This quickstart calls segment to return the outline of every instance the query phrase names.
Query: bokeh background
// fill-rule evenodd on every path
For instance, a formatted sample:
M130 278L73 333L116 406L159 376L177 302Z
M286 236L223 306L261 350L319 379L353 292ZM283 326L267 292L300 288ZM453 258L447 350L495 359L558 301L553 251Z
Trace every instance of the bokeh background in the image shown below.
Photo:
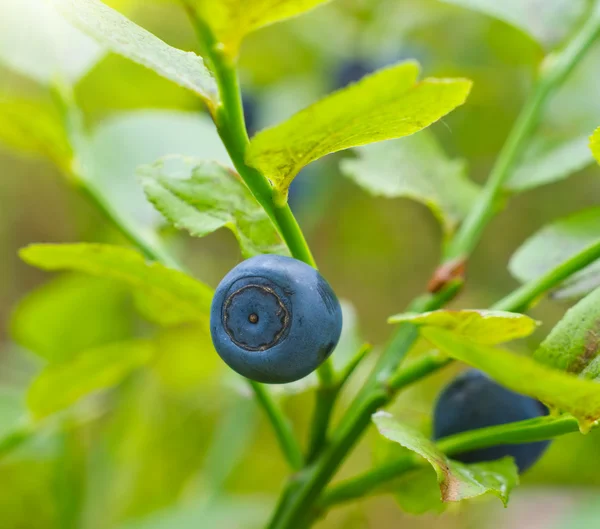
M4 529L125 529L250 528L263 526L287 473L268 423L239 383L193 329L158 330L165 349L153 366L132 373L118 386L73 407L13 448L4 443L0 460L0 527ZM522 31L486 15L436 0L337 0L302 17L251 34L243 46L240 68L247 115L254 130L279 121L337 87L340 74L352 62L367 70L410 57L420 61L425 76L465 76L475 81L468 103L431 128L450 157L465 159L473 182L483 182L533 83L544 48ZM23 393L49 354L64 354L130 337L156 335L157 331L138 315L128 292L112 282L73 275L52 276L21 263L16 251L30 243L91 241L127 244L87 198L47 160L0 146L0 393L0 440L23 424ZM410 299L422 291L438 261L443 234L429 210L414 201L373 197L339 173L338 164L347 154L331 156L307 168L294 183L292 203L322 271L346 305L346 348L365 342L382 345L391 332L386 317L403 310ZM106 54L81 80L75 91L89 127L95 129L115 202L134 217L159 222L137 188L134 167L171 152L222 158L223 152L200 103L191 93L116 55ZM406 528L555 529L597 526L600 515L600 436L596 433L558 438L538 465L523 477L506 510L493 498L453 507L440 516L404 516L390 495L371 498L332 511L318 528ZM506 269L511 254L529 236L551 220L599 203L600 168L591 166L566 179L513 196L507 208L491 223L468 268L468 286L453 306L483 308L518 286ZM591 133L600 123L600 43L596 45L547 108L538 136L548 142ZM160 234L199 279L213 286L241 259L234 237L226 230L198 240L161 225ZM107 2L173 46L196 51L195 33L176 1L114 0ZM16 96L52 103L47 90L7 63L20 60L19 40L8 39L10 16L0 26L0 95ZM402 394L391 411L427 432L432 404L442 385L462 368L456 364ZM543 7L561 0L545 0L530 17L556 43L584 17L586 1L574 2L568 16L546 22ZM517 346L524 352L536 345L569 306L563 302L544 300L531 313L543 323L537 333ZM300 393L281 397L299 435L306 439L312 395ZM348 477L370 466L378 439L370 431L339 474ZM20 29L23 45L34 36L34 26ZM15 9L13 0L0 0L0 15ZM182 126L172 131L173 113L184 111Z

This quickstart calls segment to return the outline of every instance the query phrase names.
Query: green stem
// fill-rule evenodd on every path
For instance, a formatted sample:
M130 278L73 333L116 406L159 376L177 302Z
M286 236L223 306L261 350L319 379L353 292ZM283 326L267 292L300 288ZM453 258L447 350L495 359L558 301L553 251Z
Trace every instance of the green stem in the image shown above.
M522 312L526 310L541 296L552 289L577 272L586 267L600 258L600 241L589 246L569 259L535 280L528 282L492 306L496 310L502 310L516 312Z
M215 110L213 117L222 140L238 173L269 216L294 257L316 268L316 264L301 230L288 204L277 206L273 199L273 190L269 181L263 174L245 163L245 154L249 142L244 119L240 88L236 69L231 58L224 54L210 29L198 16L193 8L183 2L198 36L203 53L216 78L222 102Z
M68 84L57 82L53 87L53 95L62 113L67 136L74 152L74 159L70 165L69 176L76 186L105 217L130 243L138 248L148 259L160 262L170 267L182 270L182 265L168 253L154 233L150 231L141 234L140 227L136 225L114 207L105 197L98 187L93 172L94 164L90 154L89 141L83 122L83 118L71 88Z
M502 205L503 186L511 174L518 160L522 154L532 133L538 125L542 111L548 99L565 80L582 57L600 34L600 4L596 2L590 15L580 30L567 44L563 49L547 56L541 65L539 77L534 90L526 102L507 140L502 149L483 190L481 196L460 227L455 237L448 246L444 260L448 262L458 259L463 259L470 255L479 241L486 225Z
M472 450L505 444L517 444L552 439L558 436L579 431L578 422L572 416L562 416L557 418L545 417L474 430L468 431L439 440L437 445L440 450L449 456L467 452ZM319 509L326 509L336 505L374 493L378 492L382 485L399 477L405 473L426 464L422 459L414 454L410 454L341 483L337 485L323 495L318 505Z
M346 413L338 428L338 434L317 460L283 490L287 500L276 512L269 525L269 529L295 529L309 526L314 518L314 503L343 460L370 423L371 414L389 401L395 391L390 392L385 383L406 355L418 336L417 328L410 324L404 324L399 327L364 386ZM590 46L600 31L600 2L596 2L592 14L581 29L561 52L547 57L542 66L540 78L532 95L528 100L503 148L487 183L473 209L448 247L444 262L466 258L476 246L486 225L497 211L504 184L538 122L543 106L552 92L561 84ZM398 372L394 376L399 386L403 380L413 382L439 369L440 365L429 354L426 359L418 361L410 366L410 374ZM411 306L412 311L432 310L446 303L460 288L460 282L455 285L451 282L439 293ZM556 277L548 281L547 286L554 281Z
M253 389L259 403L263 408L267 415L275 431L278 440L283 452L292 468L297 470L301 468L303 464L303 456L299 445L294 435L292 427L290 422L281 409L276 403L272 395L264 385L254 381L248 381Z

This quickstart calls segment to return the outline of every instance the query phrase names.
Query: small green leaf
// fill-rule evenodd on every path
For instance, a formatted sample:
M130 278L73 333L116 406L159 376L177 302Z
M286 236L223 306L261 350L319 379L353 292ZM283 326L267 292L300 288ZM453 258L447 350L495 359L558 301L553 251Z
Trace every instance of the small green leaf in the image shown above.
M559 220L545 227L526 241L515 253L510 260L509 269L512 275L523 283L534 280L600 240L600 208L591 208ZM553 293L555 298L574 298L583 296L600 286L600 262L595 262L569 278Z
M169 269L158 263L148 262L136 251L116 246L97 244L82 244L57 245L49 244L32 245L19 251L21 258L26 262L41 269L54 271L63 270L77 271L100 277L110 278L121 282L134 289L144 309L144 314L152 320L165 325L172 325L189 322L208 322L213 291L209 287L179 271Z
M40 419L66 408L75 403L82 398L96 391L109 388L117 384L131 372L148 363L153 356L154 350L153 342L138 340L107 345L81 353L71 361L48 366L33 381L28 391L27 402L29 408L36 418Z
M246 162L261 171L271 180L280 196L285 197L290 184L302 167L328 154L349 148L410 135L432 124L464 102L470 90L471 82L464 79L442 79L428 78L418 82L419 65L414 62L404 62L381 70L327 97L296 114L286 121L254 136L247 152Z
M113 207L143 228L154 227L161 222L161 218L148 202L136 178L136 170L140 165L151 163L162 157L173 154L180 154L202 158L209 158L226 164L231 162L209 116L194 113L169 110L143 110L116 114L101 122L94 130L90 143L92 174L97 189Z
M534 354L534 358L541 363L591 379L598 380L600 373L600 324L600 289L596 289L568 311L562 319L553 329Z
M466 177L466 167L464 161L449 159L432 134L426 130L396 141L389 141L356 149L357 158L342 160L340 167L343 173L375 196L384 196L389 198L408 197L420 202L427 206L438 219L447 234L452 232L470 209L480 188Z
M271 220L254 198L247 187L233 172L214 162L208 162L195 159L173 156L158 161L152 165L141 167L138 172L147 198L175 227L186 230L193 236L202 237L224 227L230 229L238 240L243 256L248 257L264 253L273 253L286 254L287 252Z
M388 323L399 323L408 322L426 327L434 327L446 329L471 340L477 343L493 345L525 337L534 332L539 323L526 315L494 310L437 310L432 312L422 313L408 313L395 315L388 319Z
M90 70L104 54L104 50L94 41L68 24L56 10L44 0L1 0L0 5L0 62L10 68L43 84L49 85L59 79L75 83Z
M573 375L541 364L530 358L516 354L506 350L478 344L447 330L430 327L421 328L422 335L434 345L449 355L487 373L494 380L512 390L538 399L551 408L571 413L578 421L582 432L587 432L595 421L600 420L600 384Z
M555 0L551 1L525 0L441 0L444 2L457 5L478 11L503 21L519 29L529 35L547 48L553 47L562 40L585 12L587 5L586 0Z
M434 443L418 431L398 422L392 415L386 412L381 411L373 415L373 420L378 430L384 437L405 447L427 460L435 471L443 502L455 502L489 493L496 495L506 506L510 490L519 483L517 467L511 457L488 463L467 465L451 460L436 447Z
M322 4L329 2L331 0L195 0L191 3L200 16L210 28L226 53L234 58L238 53L241 42L246 35L260 28L300 14Z
M520 192L567 178L572 174L582 170L593 162L593 157L588 147L589 139L586 135L569 140L549 148L540 148L530 152L512 174L505 185L510 191Z
M81 351L94 347L123 340L130 334L132 323L131 312L128 308L128 293L123 287L109 280L84 276L70 275L56 279L30 293L19 303L14 312L11 323L11 333L14 340L25 348L51 362L68 360Z
M114 52L123 56L154 71L158 74L198 94L205 102L209 108L214 109L219 103L218 91L215 79L205 66L202 58L191 52L186 52L172 47L98 0L50 0L60 12L74 25Z
M595 131L591 137L590 136L589 145L590 149L596 160L600 163L600 128L595 130Z
M20 99L0 94L0 143L18 152L31 155L40 155L46 157L63 169L68 170L72 156L71 149L62 125L60 116L53 107L41 101Z

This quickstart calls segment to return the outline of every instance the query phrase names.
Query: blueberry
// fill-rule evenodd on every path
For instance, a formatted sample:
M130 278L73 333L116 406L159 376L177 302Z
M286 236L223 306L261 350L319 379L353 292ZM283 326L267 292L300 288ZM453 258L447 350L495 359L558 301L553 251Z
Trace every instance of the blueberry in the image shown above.
M547 414L546 408L537 400L511 391L498 384L480 371L471 369L456 377L439 395L434 412L433 438L437 439L470 430L535 418ZM524 472L540 458L549 444L548 440L528 443L499 445L475 450L452 456L456 460L468 463L496 460L506 456L513 456L520 472Z
M233 369L243 376L260 382L273 383L288 383L304 377L316 369L331 353L339 340L342 324L341 307L331 287L315 268L295 259L276 255L260 255L244 261L229 272L217 287L211 309L211 334L215 348L224 361Z
M249 93L244 93L242 101L242 107L246 126L249 136L253 136L257 130L258 112L258 102L256 98Z
M358 81L365 76L371 73L373 73L376 68L375 66L365 61L354 59L342 63L338 70L334 75L334 88L339 89Z

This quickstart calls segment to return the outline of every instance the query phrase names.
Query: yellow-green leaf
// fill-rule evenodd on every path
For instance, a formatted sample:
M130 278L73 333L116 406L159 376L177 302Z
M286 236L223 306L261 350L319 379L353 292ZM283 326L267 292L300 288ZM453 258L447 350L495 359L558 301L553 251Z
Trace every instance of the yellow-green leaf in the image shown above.
M123 56L154 71L158 74L198 94L210 108L216 107L219 101L218 91L215 79L204 64L202 58L191 52L186 52L170 46L151 33L132 22L124 16L98 0L50 0L65 17L75 26L114 52Z
M451 356L483 371L499 383L514 391L536 398L552 408L570 413L577 419L583 432L587 432L595 421L600 420L600 384L543 365L528 357L515 354L510 351L475 343L448 330L430 327L421 328L421 334L435 346Z
M293 179L303 166L328 154L349 148L410 135L430 125L464 102L470 90L471 82L465 79L442 79L428 78L418 82L419 67L417 63L408 61L383 69L350 86L336 92L294 115L287 121L259 133L251 140L246 159L247 163L261 171L271 180L280 196L284 198Z
M70 406L83 397L100 390L109 388L117 384L126 376L134 370L146 364L153 356L154 346L150 341L138 340L113 344L83 352L71 361L47 366L33 381L29 389L27 397L27 405L36 418L40 419Z
M211 29L217 41L221 43L224 50L230 57L237 55L241 42L246 35L260 28L291 17L298 15L331 0L188 0L188 3L194 6L198 14Z
M11 320L11 333L14 340L22 346L50 362L67 361L80 352L98 346L123 340L131 335L133 320L129 293L122 285L110 280L72 274L56 278L28 294L16 307Z
M37 244L23 249L20 253L21 259L34 266L50 271L66 270L77 271L101 277L111 278L132 287L143 310L145 315L161 324L170 325L189 322L208 322L213 292L211 288L179 271L167 268L158 263L146 261L141 254L133 250L116 246L97 244Z
M418 431L395 420L393 416L386 412L381 411L373 415L373 421L381 434L388 439L414 452L426 460L435 471L441 494L442 502L455 502L489 493L496 495L506 506L510 490L519 482L517 468L512 458L506 458L488 463L466 465L450 459L436 447L434 443Z
M597 128L593 134L590 139L590 148L596 160L600 163L600 128Z
M525 337L534 332L538 324L534 319L522 314L491 310L438 310L430 312L417 314L413 313L398 314L389 318L388 323L400 323L407 322L426 327L434 327L446 329L471 340L477 343L493 345Z
M69 168L72 152L59 115L50 105L40 101L22 99L4 95L0 95L0 142L7 147L21 153L32 155L40 155L46 157L65 170Z

